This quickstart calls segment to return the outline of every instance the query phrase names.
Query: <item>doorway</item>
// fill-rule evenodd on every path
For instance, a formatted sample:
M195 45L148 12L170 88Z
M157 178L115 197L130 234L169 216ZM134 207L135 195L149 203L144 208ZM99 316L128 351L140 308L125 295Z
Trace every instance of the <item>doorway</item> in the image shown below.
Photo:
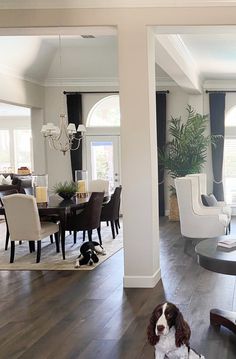
M86 152L87 161L88 177L89 181L99 179L104 179L109 181L109 191L113 193L115 188L121 184L120 165L120 140L119 136L115 135L92 135L90 136L86 136Z

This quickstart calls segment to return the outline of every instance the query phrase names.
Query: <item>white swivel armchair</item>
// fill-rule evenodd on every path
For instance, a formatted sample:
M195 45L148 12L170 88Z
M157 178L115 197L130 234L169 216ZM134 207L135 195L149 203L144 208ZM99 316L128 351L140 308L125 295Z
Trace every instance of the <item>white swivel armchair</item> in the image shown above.
M215 208L207 207L201 208L199 203L198 196L198 184L197 179L193 180L193 178L189 177L181 177L175 179L175 183L177 196L180 215L180 222L181 234L186 237L191 238L210 238L219 236L224 235L229 224L229 219L227 215L223 213L219 213L219 209Z
M14 263L15 247L15 241L37 241L37 252L36 263L40 262L41 250L41 240L55 233L57 236L55 237L59 246L59 228L58 224L50 222L40 222L36 200L33 196L29 195L21 194L11 194L13 195L5 196L2 198L10 234L11 248L10 263Z
M205 173L199 173L195 174L191 174L186 176L187 177L189 177L197 179L198 189L198 198L200 206L201 207L206 208L202 203L201 195L207 195L207 178ZM228 216L231 221L231 218L232 210L230 206L225 203L227 202L221 201L217 201L217 203L214 207L216 210L218 207L219 213L223 213L228 215Z

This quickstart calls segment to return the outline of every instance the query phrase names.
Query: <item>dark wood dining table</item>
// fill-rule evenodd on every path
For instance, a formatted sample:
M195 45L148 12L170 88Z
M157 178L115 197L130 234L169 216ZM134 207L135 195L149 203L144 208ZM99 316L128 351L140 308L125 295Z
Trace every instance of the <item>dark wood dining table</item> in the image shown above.
M195 248L199 264L206 269L214 272L224 274L236 276L236 250L229 250L224 248L217 245L219 240L225 239L225 236L208 239L201 241ZM220 309L215 308L210 310L210 321L212 325L217 326L222 326L226 327L230 330L236 334L236 312L228 311ZM235 239L235 236L231 235L232 236L227 236L227 239Z
M50 217L55 216L55 219L58 219L60 222L61 246L63 259L65 259L65 240L66 226L67 218L69 214L76 210L83 209L90 198L90 193L86 198L80 198L76 196L69 200L64 200L58 195L53 195L49 196L49 201L44 204L38 204L38 210L40 216L46 216ZM105 194L104 199L105 204L109 199L109 194ZM0 206L0 215L4 215L4 208Z

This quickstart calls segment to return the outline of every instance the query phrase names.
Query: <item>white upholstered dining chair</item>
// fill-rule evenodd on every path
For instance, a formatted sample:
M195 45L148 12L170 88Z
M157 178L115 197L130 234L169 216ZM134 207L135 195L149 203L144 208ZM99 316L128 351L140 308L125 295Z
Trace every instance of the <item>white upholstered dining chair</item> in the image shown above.
M88 187L88 191L92 193L93 192L103 192L108 193L109 191L109 181L100 179L96 179L98 180L93 180L89 182Z
M180 216L180 222L181 234L186 237L191 238L210 238L219 236L225 234L230 221L228 215L221 212L220 209L209 207L201 207L199 203L198 196L198 185L197 180L186 176L186 177L175 178L175 184Z
M15 249L15 241L37 241L37 250L36 263L40 262L41 252L41 240L53 234L54 234L59 247L59 225L55 223L49 222L40 222L36 201L34 197L30 195L20 194L13 194L8 196L4 196L2 200L4 207L10 234L11 248L10 263L14 263Z

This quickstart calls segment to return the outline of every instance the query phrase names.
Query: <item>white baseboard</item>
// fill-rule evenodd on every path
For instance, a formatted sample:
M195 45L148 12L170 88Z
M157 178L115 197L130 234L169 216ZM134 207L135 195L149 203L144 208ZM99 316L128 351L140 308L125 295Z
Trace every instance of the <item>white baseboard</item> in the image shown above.
M161 278L161 272L160 268L151 276L124 276L123 281L123 286L126 288L154 288Z

